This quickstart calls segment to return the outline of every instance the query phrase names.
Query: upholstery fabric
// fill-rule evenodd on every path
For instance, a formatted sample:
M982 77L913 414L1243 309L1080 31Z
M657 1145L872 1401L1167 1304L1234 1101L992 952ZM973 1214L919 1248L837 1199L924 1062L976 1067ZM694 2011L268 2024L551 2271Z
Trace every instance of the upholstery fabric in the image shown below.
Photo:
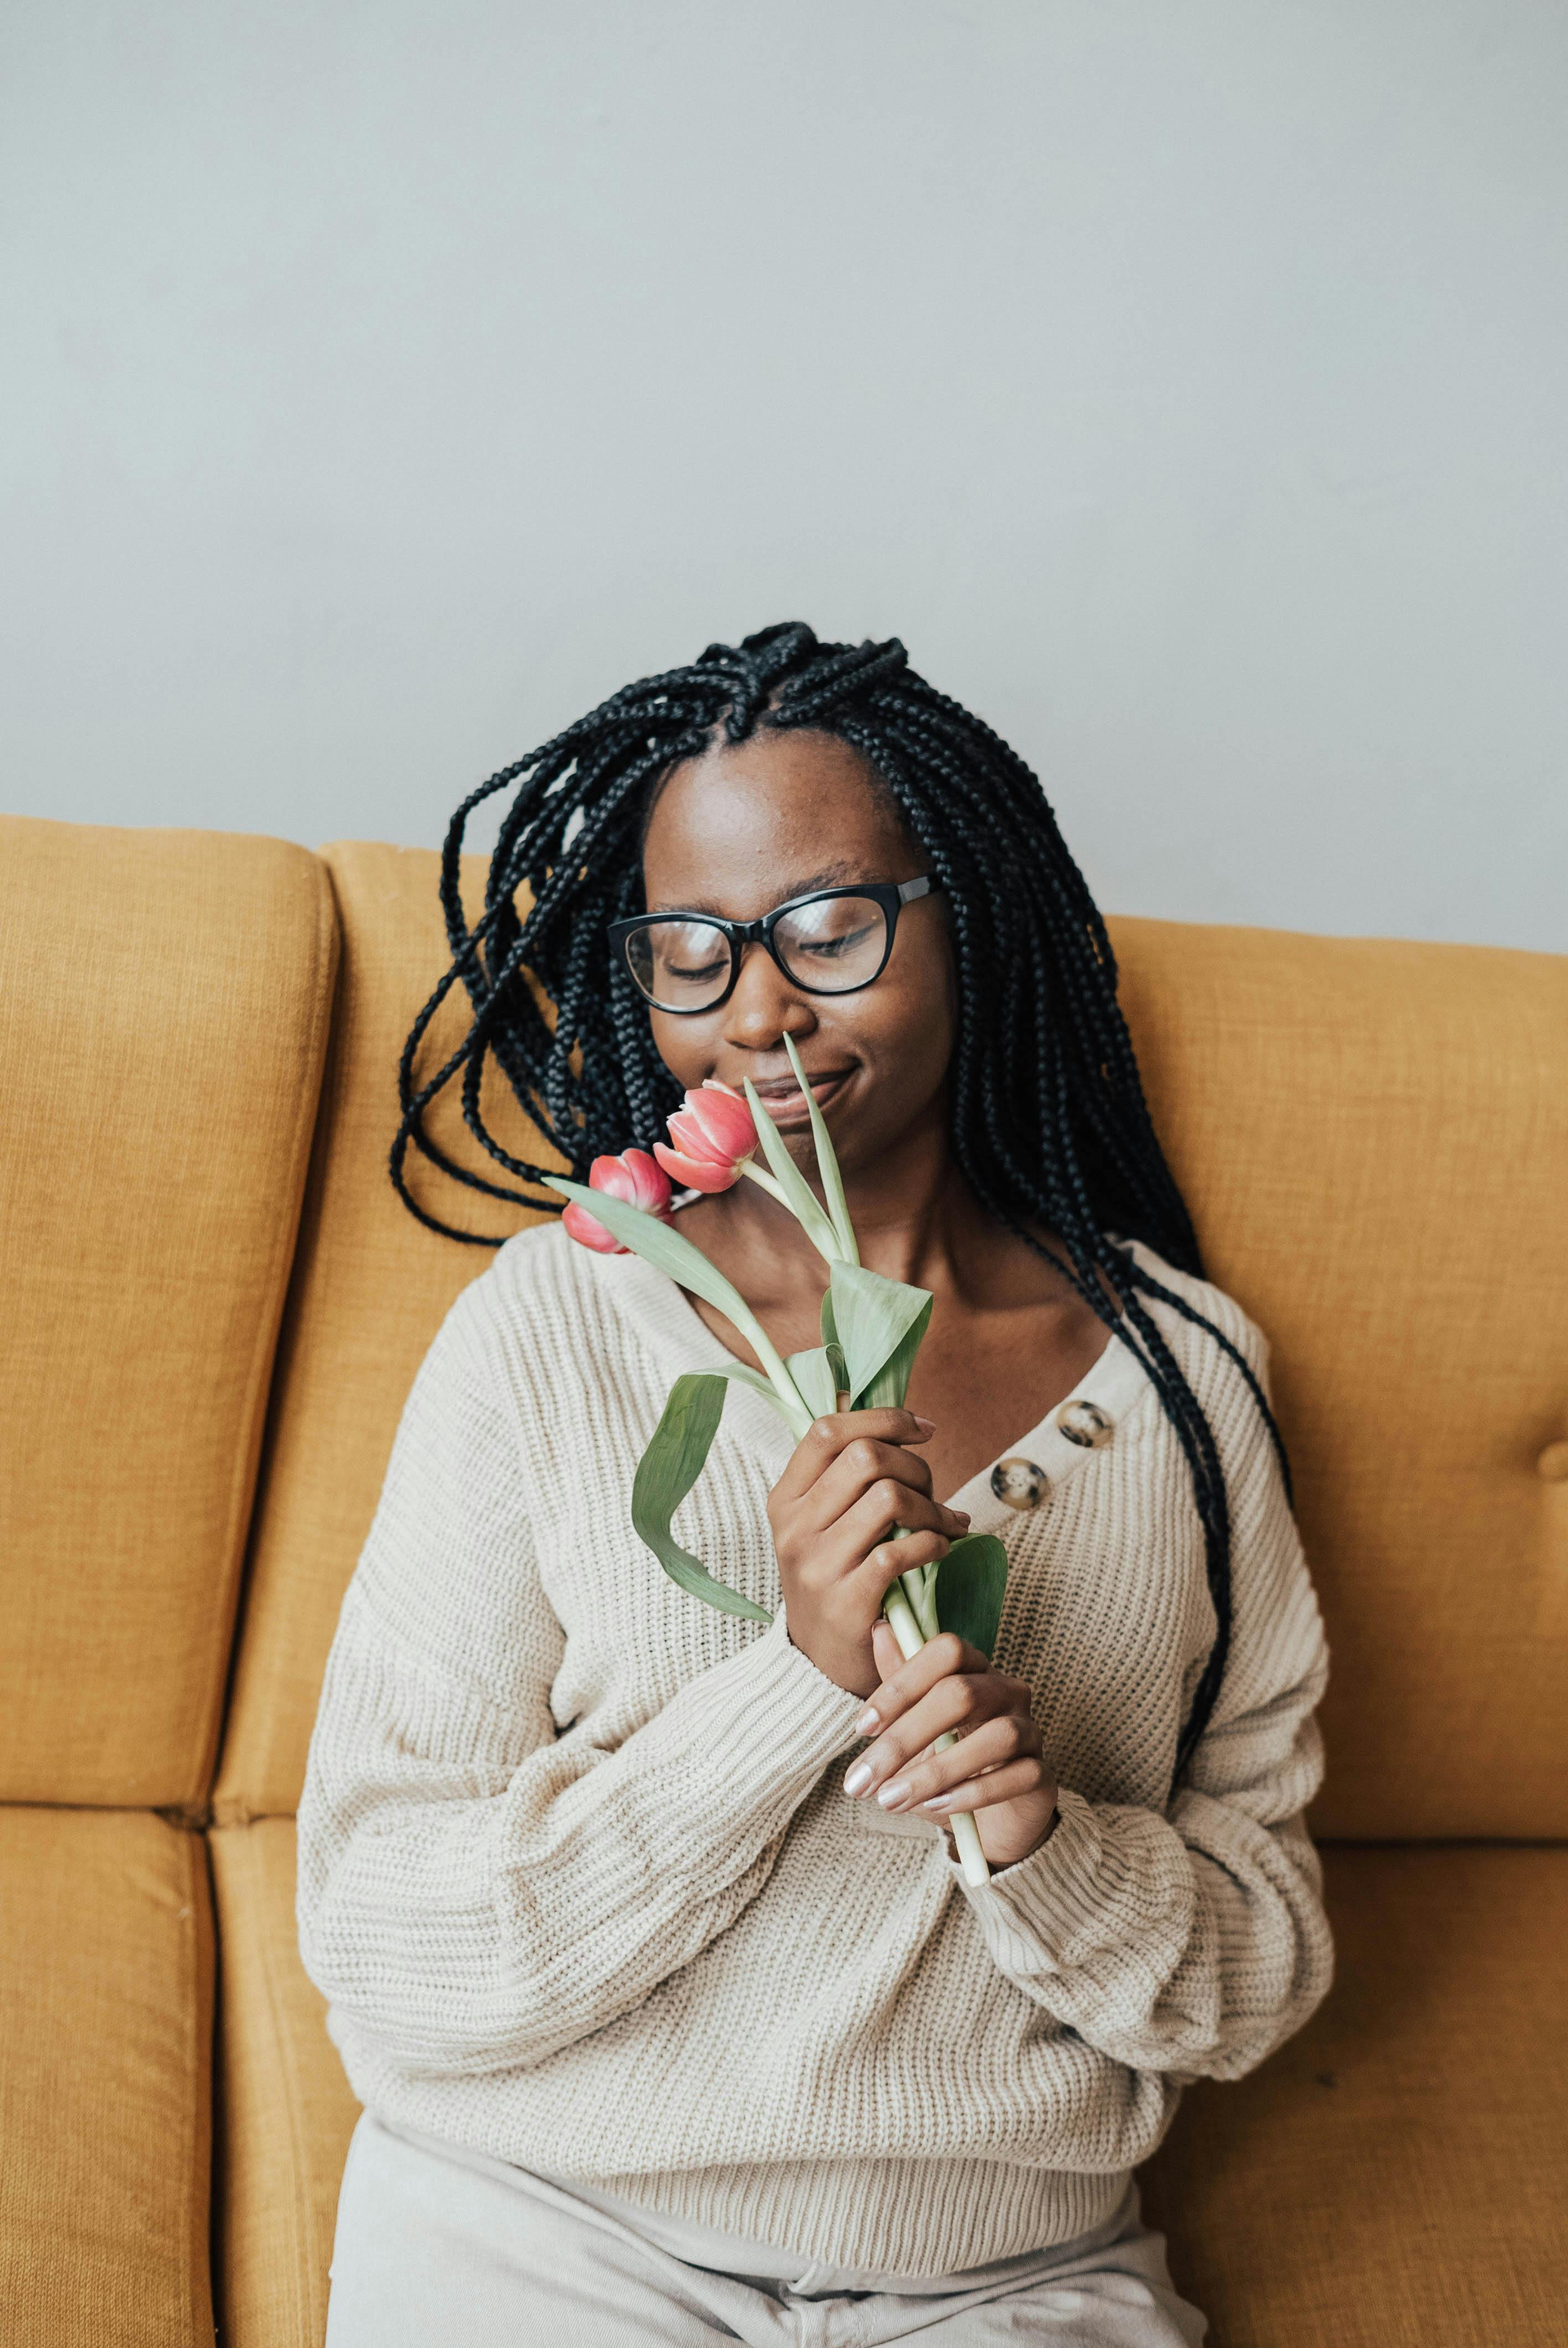
M275 839L5 820L6 918L0 929L0 1286L6 1302L0 1397L5 1429L0 1509L0 1798L77 1804L200 1806L210 1781L274 1342L290 1267L331 1010L336 934L329 890L317 859Z
M1568 2234L1562 2219L1568 2139L1568 1849L1436 1844L1429 1847L1331 1847L1325 1852L1329 1910L1338 1950L1337 1986L1304 2032L1242 2083L1193 2087L1157 2159L1143 2172L1145 2218L1170 2231L1173 2280L1212 2319L1217 2348L1540 2348L1561 2337L1568 2288Z
M1276 1400L1296 1465L1299 1519L1327 1622L1332 1664L1323 1718L1329 1771L1311 1822L1320 1838L1560 1837L1568 1832L1563 1691L1568 1681L1568 1483L1553 1479L1551 1449L1568 1431L1568 957L1127 921L1112 923L1126 1004L1156 1121L1197 1223L1208 1270L1271 1336Z
M0 1807L0 2334L12 2348L210 2348L213 2336L208 2254L213 1931L202 1838L146 1813Z
M1327 1903L1339 1952L1337 1986L1304 2032L1243 2082L1194 2086L1157 2157L1141 2172L1146 2218L1169 2231L1174 2281L1211 2317L1217 2348L1540 2348L1568 2295L1561 2183L1568 2164L1568 1849L1440 1845L1403 1849L1332 1845L1325 1853ZM292 1910L293 1827L279 1819L212 1836L225 1962L221 2063L230 2131L250 2149L224 2185L220 2304L235 2348L320 2348L337 2185L356 2112L295 1946Z
M230 1719L214 1797L215 1815L227 1821L295 1810L327 1652L345 1587L372 1519L398 1417L420 1362L456 1293L492 1262L492 1251L444 1238L417 1224L394 1195L385 1169L397 1117L395 1071L405 1035L447 959L436 893L437 857L379 845L352 844L326 850L343 939L338 1004L317 1141L279 1357L273 1418L259 1490L249 1587ZM540 1215L415 1176L444 1220L507 1234ZM543 1147L503 1085L487 1085L485 1112L513 1152L542 1161ZM430 1119L434 1136L465 1163L487 1162L464 1130L452 1087ZM436 1066L465 1023L451 1004L420 1066ZM464 874L471 902L482 903L483 866L469 858Z
M294 1828L292 1820L278 1818L213 1829L210 1839L222 1948L219 2020L220 2120L216 2188L219 2299L223 2339L232 2348L287 2348L293 2343L319 2343L324 2336L328 2281L339 2179L359 2108L324 2027L325 2006L299 1963L294 1930Z

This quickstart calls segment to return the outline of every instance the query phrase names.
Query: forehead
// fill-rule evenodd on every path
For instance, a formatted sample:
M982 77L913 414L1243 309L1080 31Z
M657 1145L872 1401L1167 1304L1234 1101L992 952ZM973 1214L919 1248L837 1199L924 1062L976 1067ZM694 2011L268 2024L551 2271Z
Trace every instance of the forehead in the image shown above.
M722 744L673 770L658 796L643 845L645 898L651 911L677 907L715 911L735 919L752 919L809 888L863 879L901 880L921 868L890 797L855 749L834 736L804 730L764 730L737 745Z

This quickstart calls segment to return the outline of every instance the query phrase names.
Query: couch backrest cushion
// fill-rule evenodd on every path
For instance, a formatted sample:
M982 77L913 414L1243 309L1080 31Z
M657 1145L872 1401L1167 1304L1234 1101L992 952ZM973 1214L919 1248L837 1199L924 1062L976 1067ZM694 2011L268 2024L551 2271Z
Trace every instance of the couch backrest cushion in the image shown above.
M1128 921L1114 924L1125 1002L1159 1128L1196 1220L1210 1272L1270 1334L1276 1401L1296 1463L1298 1511L1330 1632L1333 1679L1323 1714L1330 1769L1313 1822L1319 1833L1347 1838L1562 1836L1568 1832L1563 1693L1568 1681L1568 957Z
M274 1409L263 1465L231 1715L213 1801L220 1820L292 1813L297 1803L323 1670L344 1590L374 1512L398 1417L421 1360L456 1292L492 1262L492 1251L447 1240L418 1224L393 1193L386 1165L397 1117L395 1074L405 1035L446 962L433 853L354 842L323 850L338 904L342 945L337 1014L280 1356ZM413 1182L446 1222L504 1233L539 1219L538 1212L481 1199L415 1166ZM516 1154L540 1159L544 1147L503 1086L486 1083L485 1112ZM483 1157L463 1128L455 1086L436 1105L430 1130L460 1161L483 1166ZM436 1066L466 1023L455 999L428 1041L421 1068ZM467 859L464 887L482 904L483 865Z
M1127 1005L1158 1122L1194 1213L1212 1272L1268 1330L1279 1410L1296 1457L1299 1507L1333 1643L1328 1784L1314 1824L1339 1836L1559 1835L1568 1830L1568 1775L1561 1766L1561 1692L1568 1621L1568 1486L1538 1473L1540 1457L1568 1428L1568 960L1481 950L1340 941L1125 920L1113 923ZM450 1300L489 1258L421 1230L395 1201L385 1178L396 1052L444 961L431 854L361 846L329 851L345 939L339 1021L280 1366L279 1405L261 1491L251 1587L218 1797L221 1815L287 1811L296 1803L324 1655L413 1375ZM526 1216L448 1194L448 1206L505 1230Z
M336 934L324 870L306 850L268 839L5 820L0 829L5 891L0 933L0 1292L5 1296L0 1395L5 1422L0 1500L0 1799L73 1804L200 1806L210 1776L255 1468L330 1023Z

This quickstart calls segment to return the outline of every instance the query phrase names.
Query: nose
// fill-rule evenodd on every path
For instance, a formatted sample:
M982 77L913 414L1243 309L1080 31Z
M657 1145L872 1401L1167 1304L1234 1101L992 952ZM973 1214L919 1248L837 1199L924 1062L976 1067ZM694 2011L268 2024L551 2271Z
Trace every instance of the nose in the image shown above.
M798 1040L815 1028L815 1018L808 1001L792 985L762 942L754 941L743 947L740 973L725 1011L725 1040L741 1050L760 1053L776 1046L786 1033Z

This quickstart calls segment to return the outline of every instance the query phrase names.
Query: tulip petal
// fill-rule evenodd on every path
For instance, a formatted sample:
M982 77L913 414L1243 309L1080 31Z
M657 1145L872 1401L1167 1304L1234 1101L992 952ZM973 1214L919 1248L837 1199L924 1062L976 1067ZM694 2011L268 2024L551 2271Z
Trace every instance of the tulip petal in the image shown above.
M716 1162L696 1160L657 1142L653 1146L654 1154L660 1166L671 1179L682 1187L712 1194L731 1189L739 1178L739 1169L733 1161Z
M631 1148L622 1153L622 1162L633 1178L635 1192L631 1201L644 1210L657 1213L664 1211L669 1206L671 1191L670 1179L649 1154L639 1148Z
M630 1252L607 1229L583 1208L574 1202L562 1212L562 1224L569 1237L578 1243L600 1252Z

